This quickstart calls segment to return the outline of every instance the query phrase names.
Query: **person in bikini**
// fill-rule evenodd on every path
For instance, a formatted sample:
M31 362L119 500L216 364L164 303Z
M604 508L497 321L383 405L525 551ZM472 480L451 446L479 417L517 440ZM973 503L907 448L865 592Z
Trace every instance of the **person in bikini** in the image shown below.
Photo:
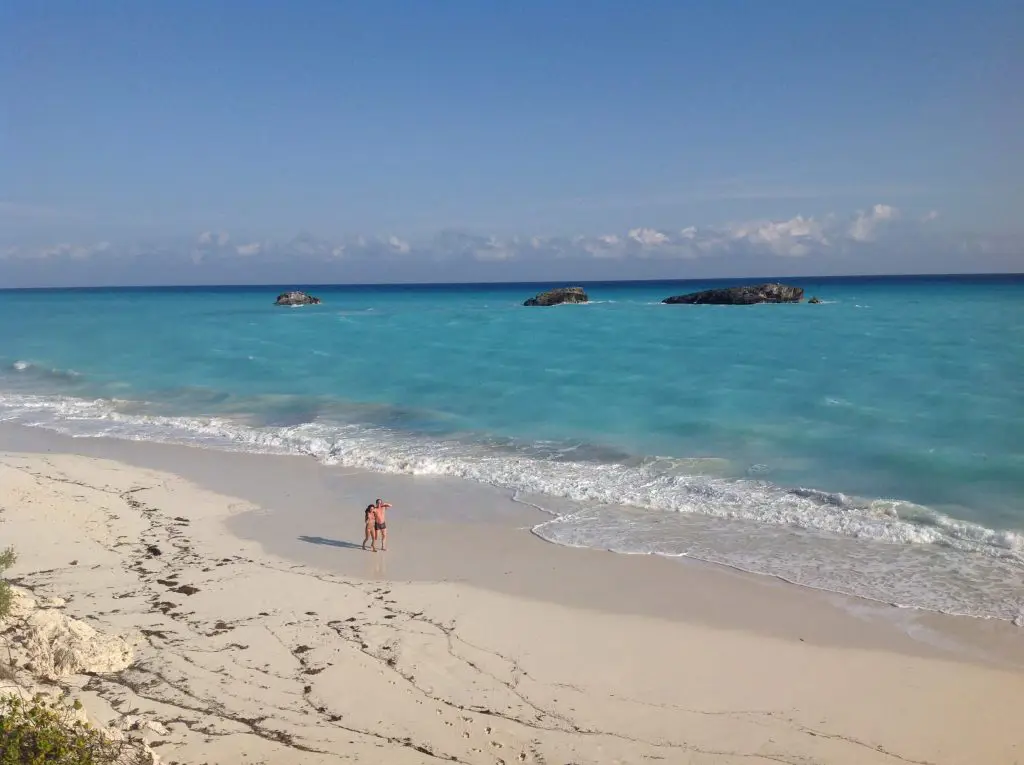
M371 550L376 552L376 541L379 533L381 542L381 550L386 551L387 528L386 523L386 510L392 506L382 501L379 497L373 507L374 528L373 541Z
M369 504L364 511L364 540L362 544L362 549L366 550L367 543L375 539L376 534L375 529L375 504Z

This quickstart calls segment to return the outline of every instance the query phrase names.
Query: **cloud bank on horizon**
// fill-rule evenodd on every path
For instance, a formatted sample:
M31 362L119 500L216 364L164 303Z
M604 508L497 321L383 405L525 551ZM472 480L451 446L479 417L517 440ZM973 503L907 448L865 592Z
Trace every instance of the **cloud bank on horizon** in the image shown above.
M756 220L713 226L689 226L673 229L637 226L621 232L572 236L497 236L450 230L414 240L392 235L321 238L304 233L288 239L255 239L225 230L206 230L193 235L141 241L58 242L34 246L0 244L0 277L7 286L87 286L93 284L171 284L301 282L386 282L569 279L573 280L854 274L883 273L1011 272L1024 266L1015 243L991 237L955 236L935 229L940 215L935 209L911 215L891 205L880 203L852 213Z
M1020 2L864 3L773 4L744 2L623 4L609 3L359 3L249 4L241 14L235 4L7 2L0 5L0 68L5 119L0 121L0 286L51 285L579 280L1024 271L1024 113L1019 80L1024 67Z

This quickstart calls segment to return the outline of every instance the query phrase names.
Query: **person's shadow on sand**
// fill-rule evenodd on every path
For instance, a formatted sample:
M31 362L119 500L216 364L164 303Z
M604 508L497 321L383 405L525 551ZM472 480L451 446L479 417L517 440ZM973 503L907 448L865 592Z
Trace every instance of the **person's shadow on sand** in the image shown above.
M317 536L312 536L302 535L297 538L306 543L350 549L362 549L360 545L350 542L325 538Z

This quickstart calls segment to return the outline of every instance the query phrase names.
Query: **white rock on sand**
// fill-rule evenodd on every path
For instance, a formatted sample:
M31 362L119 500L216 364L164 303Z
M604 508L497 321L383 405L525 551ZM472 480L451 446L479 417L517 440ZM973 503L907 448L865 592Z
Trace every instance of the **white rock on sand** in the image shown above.
M86 623L68 616L55 608L57 604L64 605L60 599L48 599L37 602L25 593L16 589L14 609L14 628L13 639L17 648L15 653L24 655L23 666L36 676L51 681L61 680L73 674L118 672L130 666L133 660L133 649L131 644L120 636L102 634Z
M91 723L104 735L113 740L137 739L154 764L159 763L159 758L145 744L141 736L125 736L123 730L139 730L145 723L107 727L81 704L74 705L77 695L70 686L61 683L78 674L106 673L123 671L131 665L134 657L131 643L119 636L103 634L89 625L58 610L67 604L64 600L56 597L36 599L23 589L15 587L9 617L0 620L0 633L6 646L6 682L0 683L0 695L17 695L27 702L39 696L61 705L69 718ZM166 729L158 723L148 723L153 731L166 733Z

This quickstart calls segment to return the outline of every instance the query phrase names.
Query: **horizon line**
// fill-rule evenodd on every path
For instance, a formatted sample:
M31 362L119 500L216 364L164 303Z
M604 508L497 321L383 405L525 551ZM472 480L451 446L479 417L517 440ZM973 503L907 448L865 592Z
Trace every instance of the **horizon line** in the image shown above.
M68 286L40 286L0 287L0 292L47 290L154 289L251 288L292 289L298 283L310 288L353 287L431 287L454 286L521 286L561 284L585 285L610 284L645 284L727 282L743 282L758 283L809 280L896 279L937 279L963 277L988 278L1024 278L1024 272L943 272L935 273L878 274L880 273L788 276L716 277L656 278L652 279L592 279L570 280L565 279L480 281L410 282L292 282L248 283L140 284L107 284Z

